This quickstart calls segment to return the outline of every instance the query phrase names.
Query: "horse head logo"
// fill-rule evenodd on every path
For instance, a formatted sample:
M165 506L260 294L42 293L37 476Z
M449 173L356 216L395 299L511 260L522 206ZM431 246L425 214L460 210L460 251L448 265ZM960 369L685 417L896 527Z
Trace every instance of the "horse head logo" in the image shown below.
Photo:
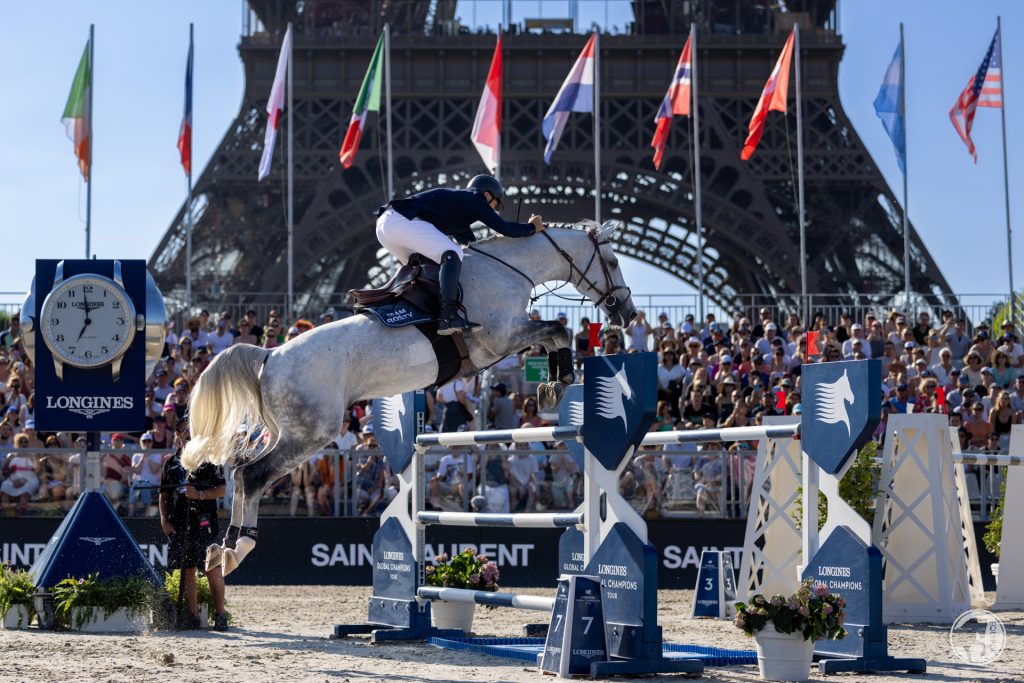
M405 403L402 393L394 396L384 398L380 400L381 414L381 426L386 431L393 432L397 432L399 440L404 440L403 427L403 419L406 409Z
M626 412L626 402L631 400L633 392L627 380L625 367L621 367L613 376L601 376L596 379L597 387L597 400L596 413L600 416L610 420L621 419L625 428L629 424Z
M833 383L823 383L818 387L817 402L817 414L816 419L820 422L827 424L842 423L846 425L849 438L851 431L851 425L846 403L853 404L855 399L848 376L848 371L844 369L843 375Z

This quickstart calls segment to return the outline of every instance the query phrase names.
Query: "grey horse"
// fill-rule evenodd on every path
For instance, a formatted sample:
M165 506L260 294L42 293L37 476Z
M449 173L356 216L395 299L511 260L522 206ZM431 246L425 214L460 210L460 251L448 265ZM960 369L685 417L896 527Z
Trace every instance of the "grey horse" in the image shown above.
M234 345L217 355L198 380L191 395L189 412L191 440L183 451L182 464L191 471L205 462L233 466L234 493L230 527L222 545L207 548L207 569L223 564L224 575L234 570L255 545L258 508L262 494L273 481L295 469L333 437L349 406L356 401L393 395L429 386L435 381L438 365L430 343L415 327L389 328L369 316L357 315L318 327L271 351L247 344ZM525 312L534 286L561 279L570 283L607 315L612 324L626 324L637 313L609 240L618 224L610 221L603 226L577 224L584 229L552 228L527 238L492 237L474 244L467 252L462 273L465 306L470 318L483 326L465 337L471 360L481 369L536 343L568 360L571 334L559 321L531 321ZM557 402L563 385L555 381L545 387L547 403ZM261 428L265 438L256 442L239 436L242 424L249 433ZM571 366L560 362L559 379L572 382Z

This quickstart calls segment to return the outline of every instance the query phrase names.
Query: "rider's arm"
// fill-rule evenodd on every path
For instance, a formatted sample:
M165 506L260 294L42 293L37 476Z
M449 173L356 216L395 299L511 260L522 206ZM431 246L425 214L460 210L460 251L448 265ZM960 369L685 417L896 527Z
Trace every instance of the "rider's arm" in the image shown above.
M536 232L534 225L530 223L523 223L505 220L487 204L482 194L473 196L471 203L473 217L497 232L510 237L524 237L532 235Z

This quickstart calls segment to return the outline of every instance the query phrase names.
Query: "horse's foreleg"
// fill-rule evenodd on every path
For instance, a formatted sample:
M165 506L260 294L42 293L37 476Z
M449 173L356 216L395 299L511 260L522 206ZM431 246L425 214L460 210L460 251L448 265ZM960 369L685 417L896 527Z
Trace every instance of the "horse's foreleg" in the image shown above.
M549 381L538 387L538 401L542 409L550 409L557 405L567 385L572 384L575 378L572 361L572 354L570 346L571 336L565 326L557 321L529 321L524 327L523 336L529 344L541 344L548 353L549 369Z

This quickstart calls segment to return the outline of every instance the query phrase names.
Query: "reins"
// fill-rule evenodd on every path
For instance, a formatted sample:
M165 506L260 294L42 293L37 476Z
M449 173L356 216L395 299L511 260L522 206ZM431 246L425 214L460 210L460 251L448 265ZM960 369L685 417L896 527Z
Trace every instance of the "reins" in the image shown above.
M577 287L583 282L592 290L599 293L602 300L608 307L614 307L619 302L614 292L622 288L629 292L629 287L614 284L608 266L604 258L600 256L600 247L611 240L599 240L594 231L587 229L586 233L594 248L584 270L579 268L570 253L566 252L545 230L541 233L569 266L569 272L562 285L553 289L548 286L546 291L530 298L531 305L548 293L562 300L577 302L583 304L587 302L586 296L581 295L578 299L560 294L556 291L570 282ZM502 259L468 244L467 249L486 256L502 264L528 281L533 289L534 281L519 269ZM588 274L596 258L600 265L606 286L603 292ZM574 272L579 274L578 280L573 281Z

